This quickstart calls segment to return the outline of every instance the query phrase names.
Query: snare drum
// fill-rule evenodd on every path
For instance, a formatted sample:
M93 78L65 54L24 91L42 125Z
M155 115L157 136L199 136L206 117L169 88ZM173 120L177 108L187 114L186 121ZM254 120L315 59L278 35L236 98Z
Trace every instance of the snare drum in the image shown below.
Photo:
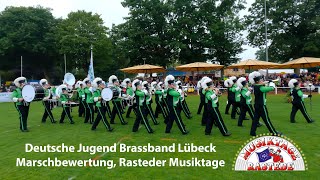
M34 90L35 88L35 97L33 101L37 101L42 100L45 96L44 89L42 87L38 87L36 88L35 86Z
M65 104L68 106L71 107L79 106L79 103L73 102L69 102Z

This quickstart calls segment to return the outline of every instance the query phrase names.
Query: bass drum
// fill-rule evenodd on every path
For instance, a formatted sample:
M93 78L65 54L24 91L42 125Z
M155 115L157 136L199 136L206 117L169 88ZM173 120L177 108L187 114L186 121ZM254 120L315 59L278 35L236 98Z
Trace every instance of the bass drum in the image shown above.
M35 96L35 88L33 86L29 85L25 85L22 90L22 96L25 102L32 102L34 100Z
M113 91L109 88L105 88L101 91L101 95L102 99L106 101L110 101L112 99L113 95Z

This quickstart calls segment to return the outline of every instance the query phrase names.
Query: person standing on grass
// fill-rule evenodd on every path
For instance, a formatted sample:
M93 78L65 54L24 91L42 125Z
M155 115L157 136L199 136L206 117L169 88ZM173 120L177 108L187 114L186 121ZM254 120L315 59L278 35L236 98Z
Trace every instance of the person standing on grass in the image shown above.
M107 119L106 116L106 101L103 100L101 96L101 91L105 88L105 84L102 80L101 78L95 78L92 83L94 88L97 88L93 96L94 100L98 113L96 118L92 126L91 130L96 130L96 128L101 120L109 132L113 131L113 127L112 129Z
M19 114L20 128L21 131L24 132L29 132L28 128L27 127L27 122L29 111L30 103L29 103L25 101L24 100L22 96L22 89L25 85L27 83L25 77L19 77L14 80L14 83L16 87L12 94L12 99L17 110Z
M198 91L200 96L200 101L198 109L197 114L201 114L202 109L205 104L205 98L203 94L202 93L201 83L204 78L208 78L206 76L204 77L200 80L198 81L197 86ZM206 109L205 106L204 109Z
M134 93L132 89L132 84L130 79L129 78L125 78L127 79L124 79L123 83L126 89L126 96L130 98L133 98L134 97ZM126 118L129 118L130 116L131 111L134 110L132 111L136 114L135 106L134 105L130 105L129 103L129 107L126 114Z
M236 114L239 107L240 109L240 99L241 95L240 93L240 89L237 85L236 83L237 79L235 76L233 76L229 78L233 83L233 84L231 88L232 89L229 89L233 95L232 95L234 99L232 101L232 106L231 119L236 119Z
M178 104L179 110L180 111L182 110L187 118L190 119L192 118L191 113L188 108L187 104L185 100L186 94L184 91L183 86L182 88L182 83L181 81L177 81L176 83L177 85L177 90L180 94L181 95L180 100Z
M203 101L204 110L202 114L201 124L202 126L206 126L207 117L208 113L207 111L207 107L206 107L208 103L205 97L205 91L202 87L202 85L201 85L204 80L208 78L206 75L205 77L203 77L200 81L200 87L198 88L201 88L200 96L204 97L203 98L202 102Z
M262 118L270 133L274 134L275 135L281 135L281 133L276 131L274 127L271 122L267 108L266 103L266 96L267 92L273 91L275 88L275 84L272 82L269 83L269 86L266 86L266 82L263 82L260 72L255 71L249 74L249 82L254 85L253 89L255 97L255 102L254 106L255 108L254 117L251 128L250 135L252 136L256 136L256 130L258 126L260 117Z
M85 106L84 104L85 96L83 88L84 86L82 81L77 81L76 86L75 84L76 91L77 89L79 103L78 114L79 117L82 117L84 113L84 116L86 116Z
M229 79L228 79L224 81L224 85L227 89L227 103L225 111L225 114L229 114L229 110L233 102L234 98L234 94L231 90L233 83L233 81Z
M147 81L143 81L142 84L142 92L146 93L145 94L145 98L146 98L144 102L145 106L144 104L146 116L147 118L149 114L150 115L152 122L153 120L154 125L159 125L159 123L156 119L151 106L152 102L152 95L151 90L149 86L149 83Z
M60 121L58 122L63 123L64 123L64 119L66 115L70 122L70 124L74 124L74 122L70 114L70 107L71 109L70 105L67 104L69 100L69 95L67 90L67 86L65 85L61 85L61 89L62 93L60 95L59 99L62 105L63 110L61 116Z
M42 119L42 123L45 123L48 116L52 123L56 123L56 122L53 116L51 109L51 107L49 99L52 99L52 92L51 88L46 79L41 79L40 81L40 85L43 87L44 91L44 97L42 101L42 103L44 107L44 113Z
M310 98L312 97L311 93L310 95L305 95L300 88L300 83L295 79L291 79L288 84L291 89L292 103L292 109L290 117L290 121L291 123L295 123L295 116L298 110L300 110L308 123L312 123L314 122L309 115L306 110L304 103L304 98Z
M176 90L176 85L174 81L175 79L172 75L168 75L165 79L165 84L168 88L167 97L167 102L169 109L169 120L167 123L166 129L165 133L170 133L174 120L178 126L183 135L190 133L185 129L185 126L179 114L178 113L177 107L180 97L179 91L178 93Z
M241 89L240 112L240 113L238 121L238 126L241 127L243 126L243 120L247 119L246 118L246 113L248 112L253 122L254 116L254 110L251 104L252 99L251 95L252 91L252 88L248 86L248 81L243 77L242 77L237 80L237 86ZM259 121L258 126L258 127L262 126L262 125Z
M155 96L156 108L155 113L155 117L158 118L158 114L161 113L162 113L163 117L165 120L165 122L168 117L168 113L166 105L164 102L163 93L164 93L163 86L163 82L159 82L156 87Z
M146 99L145 94L142 90L142 85L140 81L141 80L135 79L132 83L132 88L135 94L136 104L136 110L137 114L136 119L133 126L132 130L133 132L137 132L141 123L141 120L149 133L154 133L154 131L151 127L146 117L146 114L144 106L145 106L145 101Z
M93 96L93 89L90 80L87 78L85 78L83 82L85 83L86 87L85 86L84 90L86 105L86 114L84 123L88 123L92 124L94 120L94 110L93 105L94 107Z
M119 86L119 82L118 78L114 75L113 75L109 77L109 84L108 84L113 91L118 93L118 96L112 99L113 107L111 114L111 118L110 123L113 124L114 124L114 120L116 116L117 114L120 120L122 125L124 125L129 124L123 118L122 114L122 110L121 101L122 103L121 94L121 88Z
M225 125L219 110L218 102L219 90L214 88L214 86L212 80L213 79L207 78L201 84L202 87L205 92L205 96L207 103L207 114L208 112L207 118L205 131L205 135L210 135L212 130L213 124L216 124L218 127L220 131L223 136L230 136L231 134L227 129Z

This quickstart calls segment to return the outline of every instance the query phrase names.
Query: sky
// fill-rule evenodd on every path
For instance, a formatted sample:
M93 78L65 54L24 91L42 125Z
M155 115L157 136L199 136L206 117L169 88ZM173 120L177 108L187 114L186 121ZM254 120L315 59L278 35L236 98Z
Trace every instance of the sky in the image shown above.
M66 18L68 14L73 11L81 10L90 11L94 13L100 14L106 26L110 28L112 27L112 23L116 25L124 22L124 17L128 16L129 10L121 5L122 0L0 0L0 11L2 11L8 6L35 6L39 5L43 7L52 8L52 13L55 17L60 18L58 17ZM254 59L257 48L253 48L245 44L242 48L247 49L242 53L237 56L242 60L250 59ZM256 0L247 0L247 8ZM242 16L248 13L246 9L239 14Z

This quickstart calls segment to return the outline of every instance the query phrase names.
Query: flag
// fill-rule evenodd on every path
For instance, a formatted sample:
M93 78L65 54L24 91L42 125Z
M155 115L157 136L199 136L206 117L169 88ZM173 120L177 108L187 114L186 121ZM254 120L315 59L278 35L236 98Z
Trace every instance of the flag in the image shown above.
M94 73L93 62L93 58L92 45L91 48L91 52L90 63L88 71L88 78L89 78L92 83L94 79Z
M271 159L270 153L268 148L267 147L264 151L260 152L256 152L259 160L259 162L264 162L270 159Z

